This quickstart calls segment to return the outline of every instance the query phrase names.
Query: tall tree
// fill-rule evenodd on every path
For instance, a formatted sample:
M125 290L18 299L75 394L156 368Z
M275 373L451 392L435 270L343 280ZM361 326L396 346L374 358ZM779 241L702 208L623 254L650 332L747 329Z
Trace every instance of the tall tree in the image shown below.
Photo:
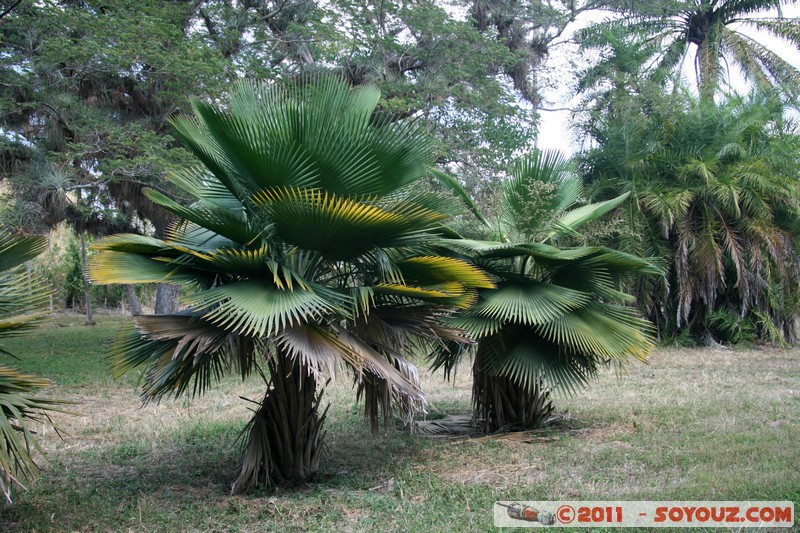
M0 22L4 53L0 62L0 125L6 133L0 140L4 173L14 188L21 211L26 212L31 231L41 231L66 219L85 240L86 234L102 235L125 228L141 232L152 230L161 235L172 217L141 194L145 186L165 189L164 173L187 164L189 155L171 134L166 121L173 115L189 107L188 96L218 95L225 75L225 63L184 25L191 12L189 4L148 0L144 2L68 2L22 3ZM91 321L87 286L87 324Z
M118 372L145 365L144 400L205 390L212 380L227 371L262 374L266 391L248 427L244 466L232 490L242 492L263 478L269 483L301 483L315 475L320 461L324 417L316 388L342 364L353 372L375 430L381 410L389 421L394 403L409 417L422 399L415 368L404 357L416 340L462 340L459 332L439 323L447 309L472 304L477 288L493 286L486 275L466 262L437 255L437 238L451 200L419 190L418 183L429 174L433 161L431 146L416 126L375 114L380 92L368 85L352 92L344 82L326 79L316 84L302 84L288 89L256 83L241 84L225 109L197 103L195 118L175 121L176 129L204 166L173 174L170 180L195 202L185 207L153 189L146 193L153 200L182 219L163 240L133 235L112 236L98 243L91 269L93 278L100 283L173 282L194 288L184 300L188 310L167 315L137 317L137 327L113 351Z
M800 94L800 71L776 48L759 39L758 35L774 36L795 48L800 47L800 36L795 19L780 16L782 4L796 4L795 0L660 0L653 2L635 2L624 0L610 3L609 8L619 15L583 31L582 39L588 44L600 47L610 44L609 36L627 34L632 41L650 52L647 62L650 68L680 72L687 56L694 62L700 96L710 100L718 92L725 77L732 75L727 66L736 65L747 78L762 90L777 86L790 95Z

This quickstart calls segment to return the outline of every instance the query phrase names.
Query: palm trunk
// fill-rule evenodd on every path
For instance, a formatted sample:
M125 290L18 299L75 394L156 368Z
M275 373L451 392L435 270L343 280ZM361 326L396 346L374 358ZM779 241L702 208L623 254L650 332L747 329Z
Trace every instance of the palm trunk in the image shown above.
M126 284L127 297L130 311L132 316L138 316L142 314L141 306L138 300L135 289L135 285L131 284Z
M164 283L157 284L155 300L155 308L154 313L158 315L161 314L172 314L178 311L178 302L177 300L180 293L180 285Z
M295 360L280 350L268 359L269 379L267 383L267 392L246 429L248 436L241 473L232 488L232 494L238 494L244 492L263 481L267 486L280 485L299 485L311 480L318 471L324 445L322 428L328 408L320 415L319 408L322 392L316 393L316 379Z
M700 99L712 103L720 81L720 64L719 66L720 52L719 47L715 40L709 35L698 47L695 59L698 77L699 91Z
M473 424L486 433L516 430L534 429L545 425L554 408L549 398L550 392L539 380L532 390L520 385L505 377L490 375L485 364L487 341L482 339L478 347L473 366Z
M87 253L85 235L85 230L80 233L81 255L82 275L84 290L86 317L85 325L90 326L96 325L93 319L91 303L90 284L88 276Z

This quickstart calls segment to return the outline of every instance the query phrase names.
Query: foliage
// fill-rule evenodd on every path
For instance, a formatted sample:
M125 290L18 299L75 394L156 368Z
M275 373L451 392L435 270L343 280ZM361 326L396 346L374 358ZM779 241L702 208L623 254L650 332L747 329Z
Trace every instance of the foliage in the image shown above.
M729 66L734 65L758 88L762 90L778 87L788 95L796 97L800 88L800 71L770 45L757 36L772 36L796 49L800 46L800 35L797 31L796 21L780 16L782 0L691 0L665 0L656 2L613 1L608 6L617 16L590 27L582 32L583 46L620 50L620 39L628 40L633 46L629 47L627 57L651 71L664 71L675 72L678 79L687 57L692 55L700 94L704 99L713 99L724 81L734 75ZM623 58L618 52L611 57Z
M42 451L31 427L33 423L50 425L49 412L59 410L60 401L38 396L39 391L52 385L49 380L18 371L0 363L0 490L10 502L12 483L21 484L19 478L32 478L38 469L34 459L34 453ZM28 332L44 315L49 294L49 288L38 279L34 279L20 266L43 251L46 244L41 237L16 237L4 231L0 235L0 339L6 339ZM8 352L0 348L0 355L9 356Z
M183 7L176 3L150 0L133 4L126 2L25 2L0 21L4 50L0 63L0 76L3 80L1 128L10 133L3 138L4 168L28 217L27 230L38 231L67 218L78 228L97 235L124 227L142 229L146 221L161 229L168 221L140 194L143 185L161 186L163 172L186 164L189 155L167 131L167 119L182 108L188 107L188 95L217 93L223 70L211 51L201 40L184 34Z
M582 193L580 180L568 161L558 153L537 151L517 164L500 192L500 217L495 230L502 238L501 242L462 240L453 242L496 279L497 288L480 290L478 303L451 322L479 341L473 365L475 417L485 431L543 425L553 408L547 399L552 388L568 394L588 383L601 366L610 362L621 364L632 358L643 361L653 347L651 325L640 317L630 304L634 299L618 289L622 276L633 272L659 273L648 261L607 248L588 246L561 249L549 244L578 234L578 229L611 211L627 198L626 194L607 201L575 207ZM457 360L452 354L440 353L433 366L453 369Z
M346 78L352 85L375 84L384 92L379 110L394 118L421 117L437 137L436 156L482 200L487 188L478 177L492 173L528 144L535 128L535 112L519 102L513 84L503 74L528 61L522 53L478 24L433 3L273 0L172 2L159 0L132 3L121 0L80 2L64 1L22 2L0 21L3 50L0 66L0 151L5 176L11 179L28 231L40 231L66 218L95 236L122 231L161 234L171 221L169 215L141 193L147 186L172 195L181 194L164 179L165 174L189 165L192 157L168 127L169 118L188 110L191 96L214 102L224 95L226 84L238 78L289 79L331 71ZM550 8L547 20L567 20ZM61 180L42 179L43 174L61 174Z
M594 134L599 146L584 155L583 166L595 198L604 198L630 191L634 201L619 213L630 229L616 237L611 244L631 253L664 258L668 266L667 283L644 284L636 288L644 311L657 325L662 336L672 336L685 326L700 340L710 332L709 315L716 309L725 309L756 324L759 338L769 339L775 336L787 341L795 340L798 258L794 240L798 227L797 153L800 139L783 115L784 108L776 99L756 95L748 98L730 97L720 105L675 95L668 106L651 107L637 118L622 122L598 118ZM630 114L640 101L628 101Z
M524 39L516 39L512 47L503 34L493 32L479 22L461 15L464 8L432 2L354 1L319 2L308 0L292 2L236 2L210 0L199 3L197 27L246 75L271 79L332 72L342 76L353 85L374 84L382 91L379 111L397 119L413 117L424 120L436 143L436 158L460 179L479 202L489 202L491 184L486 184L486 176L495 174L519 151L529 146L536 122L535 110L519 101L520 90L532 97L537 85L528 65L539 60L527 53ZM526 19L522 13L515 13L521 26ZM525 75L515 77L512 72L525 68ZM548 10L548 16L555 20L554 10Z
M463 341L460 333L439 323L449 308L469 306L475 299L477 288L493 286L485 274L464 261L439 256L438 241L449 200L420 190L414 185L429 174L434 155L426 138L415 125L374 114L380 95L373 86L351 90L341 81L327 78L285 86L242 82L234 92L227 110L196 102L194 118L177 118L175 128L203 165L171 175L172 183L195 201L185 206L154 190L147 190L149 198L182 219L162 239L123 234L98 241L91 265L91 278L100 283L178 283L195 290L183 300L188 309L176 314L137 318L138 331L127 334L114 349L114 363L119 373L141 366L147 368L142 397L147 400L187 392L202 393L215 379L231 371L245 377L267 365L266 394L252 422L245 463L233 490L244 491L265 475L267 482L302 482L315 474L322 437L319 398L307 397L324 376L332 376L340 365L352 371L374 428L381 412L390 421L393 404L410 417L423 399L414 366L405 358L422 339ZM295 427L316 428L299 435Z

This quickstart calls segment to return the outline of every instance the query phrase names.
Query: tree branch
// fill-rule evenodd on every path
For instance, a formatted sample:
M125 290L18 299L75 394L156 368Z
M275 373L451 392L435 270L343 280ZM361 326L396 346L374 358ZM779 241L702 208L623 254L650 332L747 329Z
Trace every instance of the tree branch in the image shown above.
M0 19L1 19L8 15L17 7L22 3L22 0L18 0L15 2L9 7L3 11L0 15Z

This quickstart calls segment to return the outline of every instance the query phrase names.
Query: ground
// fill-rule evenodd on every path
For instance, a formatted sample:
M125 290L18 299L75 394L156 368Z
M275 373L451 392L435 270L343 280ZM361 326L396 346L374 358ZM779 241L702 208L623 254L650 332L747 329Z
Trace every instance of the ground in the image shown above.
M50 461L41 476L16 492L13 505L0 506L0 531L492 531L492 503L497 500L792 500L800 508L800 350L769 348L741 350L658 349L647 365L632 366L621 377L610 370L578 397L557 399L558 428L523 439L433 440L412 436L398 427L373 438L344 373L325 394L331 405L327 430L328 449L317 480L307 487L230 497L230 485L236 476L240 448L234 443L248 416L248 406L239 396L256 398L262 393L257 379L242 383L230 377L203 398L140 406L134 375L113 380L104 357L118 329L128 324L127 318L102 317L95 328L82 327L78 318L59 317L29 338L5 342L3 346L23 359L12 364L54 379L56 385L48 394L78 402L69 408L78 414L54 417L63 438L50 431L40 434ZM470 396L469 369L464 364L452 385L437 375L424 377L433 416L468 413Z

